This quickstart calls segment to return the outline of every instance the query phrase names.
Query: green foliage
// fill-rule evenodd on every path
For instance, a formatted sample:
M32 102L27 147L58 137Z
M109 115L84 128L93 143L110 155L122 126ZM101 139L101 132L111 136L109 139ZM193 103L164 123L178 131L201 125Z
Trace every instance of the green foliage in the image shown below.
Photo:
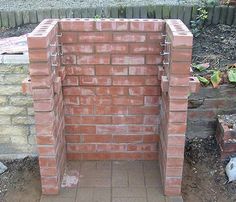
M221 81L221 74L219 70L215 71L213 71L213 73L211 77L211 82L214 88L217 88L219 85Z
M192 67L196 69L201 72L204 71L210 66L209 63L204 63L200 64L192 64Z
M199 81L203 84L207 86L207 84L208 86L210 82L205 78L200 76L197 77Z
M231 68L233 69L229 69L227 73L228 74L228 78L230 82L235 83L236 81L236 68Z

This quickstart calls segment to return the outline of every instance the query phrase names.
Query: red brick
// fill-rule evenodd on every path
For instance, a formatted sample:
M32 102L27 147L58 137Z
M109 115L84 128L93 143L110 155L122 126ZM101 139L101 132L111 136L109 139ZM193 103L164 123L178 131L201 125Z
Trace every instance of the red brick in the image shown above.
M112 119L112 123L115 124L142 124L143 122L143 116L113 116Z
M63 94L66 95L95 95L95 89L91 87L64 87L63 90Z
M157 135L143 135L143 143L154 143L157 142L155 143L159 142L159 136Z
M47 155L55 155L55 150L54 146L42 146L38 147L39 156L40 155L44 156Z
M90 32L88 33L79 33L78 37L79 41L80 42L85 43L89 42L90 43L95 43L97 42L102 43L100 42L108 43L112 41L112 33L100 32L96 33Z
M79 135L65 135L66 142L69 143L80 143L81 139Z
M33 75L46 75L44 76L51 74L51 64L48 62L44 63L30 63L30 67L29 69L31 77Z
M150 106L146 107L141 107L137 106L135 107L129 107L129 111L128 111L130 115L133 114L148 115L155 115L159 113L159 108L157 107L151 107L153 106L149 107Z
M97 97L91 96L80 96L80 104L83 105L111 105L112 101L111 97L109 96L95 96Z
M187 119L187 111L183 111L185 112L170 112L169 115L169 121L172 122L177 122L177 123L181 122L185 123Z
M123 133L127 132L127 126L117 125L97 125L96 128L96 134L110 134L119 133Z
M60 40L61 43L64 44L71 43L69 44L73 43L77 43L78 37L78 33L76 32L62 32L62 36Z
M161 51L162 50L160 46L158 46L155 44L149 44L145 43L147 44L141 43L136 43L134 44L130 44L130 50L129 48L130 52L130 53L135 54L157 54L159 55Z
M147 125L158 125L159 123L159 119L161 118L157 115L145 115L144 118L144 124Z
M86 66L68 66L67 64L66 69L66 74L69 75L73 76L74 75L84 75L82 76L89 75L94 75L95 73L93 65L89 66L85 65Z
M129 96L125 97L127 96L124 96L120 97L113 97L112 101L113 105L143 105L143 97L139 97Z
M155 65L163 63L162 62L162 57L159 55L146 55L146 64L150 64Z
M96 127L95 126L83 125L85 126L81 125L66 125L65 128L65 132L69 134L78 133L94 134L96 130Z
M146 35L142 33L114 33L113 36L113 40L116 42L145 42L146 40Z
M61 60L63 65L64 63L65 65L70 64L76 64L76 56L74 55L63 55Z
M55 119L55 113L53 112L35 112L35 118L36 124L42 124L40 125L51 123L53 123Z
M139 142L141 143L143 139L142 136L143 135L114 135L113 138L113 142L118 143L139 143Z
M64 80L63 81L63 86L78 86L79 84L79 78L76 76L66 76Z
M131 153L127 152L114 152L116 153L112 153L112 159L121 160L138 160L143 159L143 153L141 152L142 153L138 152Z
M107 143L112 142L112 136L110 135L87 135L83 136L83 139L85 143Z
M71 143L67 144L67 151L70 152L95 152L96 150L96 145L94 144L84 144L86 143L80 144L69 144Z
M147 151L145 152L150 151L156 151L157 149L157 145L155 144L129 144L127 150L130 151Z
M154 44L154 42L158 44L159 43L163 40L163 36L162 38L161 33L147 33L147 41L149 42L153 42Z
M111 122L111 117L109 116L78 116L80 117L76 116L66 116L65 119L66 124L110 124Z
M130 87L129 90L129 94L132 95L160 95L160 87L157 86L153 87L149 86L146 86L142 87Z
M147 66L130 66L129 69L129 75L157 75L158 71L157 73L157 68L158 67L149 65Z
M126 151L127 149L126 150L126 145L118 144L114 144L114 143L112 144L98 144L97 146L97 150L98 152L102 152L107 151L107 152L116 151Z
M129 22L128 21L124 19L120 19L110 20L103 19L103 20L96 21L96 29L99 31L124 31L128 30L128 26Z
M134 55L130 56L124 55L113 55L111 61L112 59L112 64L117 65L129 65L144 64L145 61L144 56L135 55L134 57Z
M46 111L44 112L48 111L52 111L54 106L54 101L53 99L49 99L47 100L35 100L34 103L34 111Z
M110 64L110 56L108 55L78 55L77 58L77 64L84 65L99 64Z
M88 31L93 31L94 29L94 22L93 20L81 19L62 19L60 22L60 27L62 31L83 31L81 32Z
M93 45L89 44L78 44L74 45L74 44L72 45L63 45L62 48L62 52L65 53L93 53L94 50Z
M80 79L80 85L99 85L104 86L111 85L111 81L112 82L110 77L102 76L98 76L94 77L90 76L81 76Z
M130 86L143 85L145 81L144 77L131 77L119 76L115 76L117 77L113 77L113 85L128 86Z
M147 106L158 106L159 105L159 101L160 97L158 96L145 96L144 99L144 105Z
M40 167L55 167L56 165L56 159L52 157L39 157L39 161Z
M164 27L164 21L162 20L134 20L130 22L130 30L133 31L143 31L147 32L150 31L155 32L159 32L163 31Z
M126 44L98 44L94 47L96 48L96 52L99 53L128 53L128 45Z
M50 54L47 50L48 49L30 49L29 52L29 61L32 62L47 62L49 60Z
M126 66L120 66L106 65L102 65L100 66L96 66L96 75L127 75L128 73L128 67Z
M97 87L96 90L96 94L99 95L128 95L128 88L126 87L118 87L112 86L110 87Z
M128 110L126 106L97 106L96 109L96 114L99 115L124 115L128 113Z
M93 113L93 106L78 106L72 105L68 105L66 106L65 107L65 114L75 115L76 114L80 114L89 115Z
M37 144L40 145L50 145L53 144L51 145L55 144L55 140L53 136L43 136L37 135L36 138Z
M186 99L181 99L183 100L179 99L174 99L176 100L171 99L170 101L169 99L169 110L172 111L183 111L187 110L188 106L188 100Z

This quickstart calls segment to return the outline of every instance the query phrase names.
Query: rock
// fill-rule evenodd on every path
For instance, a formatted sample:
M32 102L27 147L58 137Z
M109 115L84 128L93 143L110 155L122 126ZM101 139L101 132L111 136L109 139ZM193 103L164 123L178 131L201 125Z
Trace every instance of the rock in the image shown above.
M1 161L0 163L0 174L4 173L7 169L7 168Z
M234 158L231 158L229 162L226 166L226 173L228 177L228 182L231 182L236 180L236 157L232 157Z

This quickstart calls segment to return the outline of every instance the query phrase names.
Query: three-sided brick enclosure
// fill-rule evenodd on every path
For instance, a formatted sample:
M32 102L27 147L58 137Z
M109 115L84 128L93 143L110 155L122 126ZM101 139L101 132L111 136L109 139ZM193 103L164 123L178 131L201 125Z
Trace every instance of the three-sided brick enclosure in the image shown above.
M66 19L58 20L46 19L28 36L30 67L30 79L26 79L23 84L23 92L33 94L37 139L42 187L43 194L58 194L67 159L72 160L158 160L161 168L162 181L165 195L180 195L182 178L188 98L190 92L194 92L198 89L199 81L190 76L193 36L185 25L179 20L131 19Z

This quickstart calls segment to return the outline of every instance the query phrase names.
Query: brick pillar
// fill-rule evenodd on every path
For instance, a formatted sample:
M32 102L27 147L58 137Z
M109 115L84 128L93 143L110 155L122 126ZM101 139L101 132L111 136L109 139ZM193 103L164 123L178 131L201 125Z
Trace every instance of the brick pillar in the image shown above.
M187 114L187 107L188 97L190 90L190 85L189 78L191 61L192 51L192 35L186 26L179 20L166 20L166 35L165 39L167 43L165 45L165 52L163 57L164 67L164 76L162 76L162 83L161 121L160 128L161 126L160 139L160 158L161 172L164 188L164 195L181 195L181 191L182 175L184 155L185 137Z
M65 142L63 133L64 125L63 100L61 86L61 77L58 77L58 72L60 72L60 57L59 59L60 52L58 44L58 20L43 20L40 24L28 37L31 85L34 104L36 127L36 138L38 146L39 159L41 179L42 189L43 194L56 194L59 192L61 179L64 171L65 157Z

